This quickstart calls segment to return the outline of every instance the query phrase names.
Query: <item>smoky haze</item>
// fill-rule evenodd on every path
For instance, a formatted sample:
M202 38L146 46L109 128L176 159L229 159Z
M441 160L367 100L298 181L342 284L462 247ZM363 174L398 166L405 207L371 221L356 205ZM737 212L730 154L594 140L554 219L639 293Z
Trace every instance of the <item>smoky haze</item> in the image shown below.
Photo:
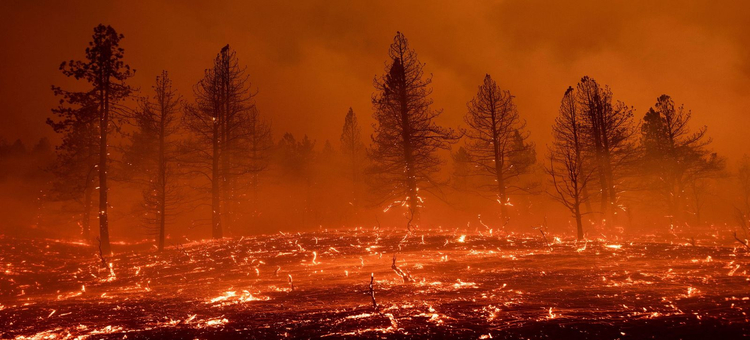
M3 122L0 126L0 134L9 144L20 138L30 151L39 139L47 137L54 146L61 140L45 122L58 102L49 85L81 90L82 83L64 76L57 70L62 61L81 59L95 26L103 22L124 35L125 62L138 71L128 82L148 96L156 76L168 69L175 88L190 104L194 100L193 88L224 45L229 44L246 70L257 109L271 126L274 145L288 132L300 141L306 134L320 154L328 141L338 151L343 120L350 106L357 113L365 144L371 143L373 78L384 74L390 66L387 51L397 30L404 33L432 78L434 108L444 111L435 121L453 129L463 126L463 117L485 74L490 74L503 89L510 90L536 149L539 165L545 162L546 145L552 142L551 128L565 90L587 75L611 87L615 98L635 108L634 118L639 122L660 95L667 94L693 112L692 128L707 125L712 149L726 159L730 171L747 151L745 127L750 126L750 34L750 3L618 1L605 4L599 1L505 1L493 3L393 2L362 3L346 1L252 2L237 1L218 4L195 1L173 2L39 2L4 1L0 6L0 91ZM263 186L265 214L257 228L236 233L309 229L344 225L344 213L333 207L348 190L335 180L337 168L319 169L316 189L282 179L277 165L269 165L270 176ZM38 193L46 188L47 176L23 177L19 174L4 177L3 214L14 217L2 229L9 234L30 225L40 229ZM493 216L492 200L467 195L460 206L437 198L428 198L434 212L424 214L430 224L462 225L480 215ZM120 215L112 221L113 237L142 237L143 232L130 232L127 221L138 202L140 191L116 182L111 189L113 210ZM516 197L525 206L523 227L543 223L543 216L568 216L541 192ZM178 216L170 228L189 227L171 234L207 237L207 207L200 205L193 213ZM708 216L718 223L732 220L729 203L737 195L727 192L728 182L717 184ZM26 159L6 165L36 171L43 166ZM372 225L383 207L372 206L365 224ZM442 177L447 179L453 168L445 151ZM380 219L402 225L400 211ZM68 221L62 235L74 235L75 223ZM294 196L304 190L315 190L314 196ZM189 179L185 187L201 185L197 179ZM54 213L63 215L67 207L57 206ZM126 137L118 137L116 143L125 144ZM447 204L451 210L433 208ZM647 217L665 214L655 211Z

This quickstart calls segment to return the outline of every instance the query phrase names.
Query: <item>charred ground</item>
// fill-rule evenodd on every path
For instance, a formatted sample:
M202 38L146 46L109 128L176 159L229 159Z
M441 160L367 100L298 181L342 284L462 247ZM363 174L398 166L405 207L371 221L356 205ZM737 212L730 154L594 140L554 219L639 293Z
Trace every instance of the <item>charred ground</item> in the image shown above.
M95 246L51 240L0 239L4 273L1 277L0 329L3 338L46 339L87 337L99 339L146 338L329 338L434 338L442 335L460 338L735 338L749 334L747 310L749 306L747 256L743 248L735 248L730 235L696 240L696 246L669 236L644 237L637 240L611 239L576 243L570 240L550 238L550 248L542 238L533 234L491 235L465 231L423 230L406 237L402 231L352 230L345 231L271 235L170 245L164 253L154 252L149 243L115 244L113 256L104 256L111 269L103 266ZM367 293L371 272L375 278L375 295L379 308L375 310ZM394 254L397 266L413 279L406 283L391 267Z

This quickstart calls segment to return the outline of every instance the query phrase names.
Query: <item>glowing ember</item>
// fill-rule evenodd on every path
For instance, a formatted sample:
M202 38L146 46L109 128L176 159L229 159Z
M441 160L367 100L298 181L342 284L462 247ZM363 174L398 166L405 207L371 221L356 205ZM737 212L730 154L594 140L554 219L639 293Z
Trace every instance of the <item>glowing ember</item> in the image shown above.
M573 322L594 322L613 329L634 325L627 320L647 319L662 322L676 318L682 322L716 320L713 314L745 320L750 301L745 289L750 278L744 268L745 255L720 245L701 247L632 241L626 246L595 239L583 243L552 234L548 237L556 246L552 253L537 234L493 236L451 230L426 232L418 237L403 238L403 233L379 230L370 234L363 231L284 235L190 243L158 255L126 253L109 258L105 269L96 256L47 256L44 249L35 243L13 244L29 260L12 262L13 275L1 278L11 294L0 306L0 315L13 322L10 339L42 339L88 337L107 334L127 338L158 337L164 330L201 338L210 334L229 334L244 329L264 329L269 338L311 336L288 330L294 325L323 323L336 326L329 332L312 335L333 337L364 336L368 334L415 334L415 320L448 334L461 335L460 329L467 327L466 315L480 315L470 321L480 334L496 337L502 327L524 327L563 319ZM374 311L368 289L371 276L378 309ZM42 270L48 281L42 281L29 269ZM74 254L78 245L58 244ZM276 320L267 329L263 320ZM580 308L582 299L587 303L592 308Z

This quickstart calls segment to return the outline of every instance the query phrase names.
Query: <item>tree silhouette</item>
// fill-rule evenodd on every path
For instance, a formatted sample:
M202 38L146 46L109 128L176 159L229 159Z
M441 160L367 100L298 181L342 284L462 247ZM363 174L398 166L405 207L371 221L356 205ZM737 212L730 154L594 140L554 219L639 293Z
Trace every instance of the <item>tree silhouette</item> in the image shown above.
M141 98L134 113L133 120L138 128L131 138L131 144L124 156L124 163L129 165L132 175L142 177L145 181L145 187L143 191L143 205L146 210L145 221L150 230L156 235L158 251L162 251L164 247L165 234L168 212L174 208L179 198L175 178L178 173L178 167L176 163L177 142L174 135L178 132L179 115L182 105L182 98L173 88L167 71L162 71L161 75L156 77L154 88L154 98Z
M259 213L258 208L259 201L258 200L260 180L261 173L267 169L270 161L270 154L273 148L273 143L270 125L262 118L259 111L254 104L249 110L247 120L243 127L242 132L244 138L237 140L242 143L240 150L244 149L247 152L238 154L239 163L242 168L241 173L249 173L249 185L251 192L251 202L252 206L251 221L252 228Z
M468 138L467 145L467 150L471 156L471 160L480 175L487 176L491 179L492 184L487 186L495 194L501 208L501 215L504 222L509 219L507 206L511 205L508 195L509 191L521 188L511 185L518 177L530 171L531 167L536 161L536 156L533 143L526 143L529 135L523 131L526 122L521 119L513 102L513 97L508 90L502 90L490 76L486 75L483 82L479 87L477 95L467 104L468 111L463 120L469 125L464 135Z
M361 131L356 114L354 112L350 107L345 117L341 137L340 135L341 153L345 159L346 168L351 184L351 194L350 201L355 214L359 206L360 195L359 188L361 180L361 176L365 155L365 147L362 141L361 135Z
M613 217L618 213L615 209L618 203L620 180L625 176L625 171L633 162L636 156L636 149L632 138L636 132L636 127L633 121L633 109L620 102L612 103L613 98L612 91L606 86L602 87L592 78L585 75L578 84L575 91L576 100L581 112L582 134L587 156L595 159L594 165L596 169L601 191L601 212L604 219L610 212Z
M68 124L68 120L79 120L88 124L94 124L98 129L98 160L96 164L99 182L99 219L101 250L106 253L110 252L108 220L108 184L107 180L109 156L108 149L108 139L110 131L117 127L120 110L118 103L129 96L133 89L124 82L134 74L134 70L124 63L124 49L119 46L121 40L124 36L116 32L114 28L100 24L94 28L94 34L86 52L85 60L64 62L60 65L60 69L65 76L86 80L92 87L89 91L79 92L67 91L55 86L52 87L55 94L62 97L59 109L52 110L63 120L56 123L51 122L56 131L68 134L83 131L78 129L62 127Z
M377 92L372 97L375 123L374 127L373 146L370 153L373 190L384 202L391 200L408 207L409 217L407 228L411 231L411 222L417 218L422 201L419 190L427 190L436 183L432 177L439 169L441 161L436 152L441 149L448 149L457 138L452 130L438 126L433 120L442 113L431 108L431 77L424 78L424 64L419 61L416 54L402 33L398 31L388 51L390 60L386 66L386 73L373 81Z
M587 185L594 175L594 168L588 165L585 156L584 130L582 113L576 100L573 87L569 87L566 91L562 100L558 115L553 126L553 143L548 147L549 157L549 163L545 169L551 177L552 186L555 191L551 196L565 206L572 214L576 221L577 239L581 241L584 237L581 206L589 197L583 193Z
M287 182L301 184L304 186L304 192L301 193L304 203L302 209L302 224L308 226L312 220L313 212L312 192L314 181L314 163L317 157L316 153L314 150L316 141L312 140L306 135L299 141L290 133L286 133L281 139L278 144L278 159L281 170L281 175L285 177Z
M201 174L211 182L212 237L217 238L224 237L222 223L229 224L230 228L236 217L233 206L237 199L237 187L239 178L261 168L258 162L261 156L247 157L253 152L251 145L255 145L257 152L262 149L260 140L252 141L253 138L268 134L254 107L253 98L256 94L251 92L249 78L245 73L245 68L240 66L235 52L226 45L217 55L211 68L205 70L203 78L194 86L195 104L187 106L184 121L193 138L184 144L185 163L193 165L194 172Z
M454 152L451 155L453 166L453 170L451 174L451 184L453 188L459 191L467 191L471 189L471 178L474 172L472 159L471 156L465 147L461 146Z
M641 131L642 135L643 159L644 171L647 176L649 188L657 194L660 200L666 204L670 214L677 220L681 220L687 199L686 192L690 189L696 204L695 208L699 208L702 191L703 187L696 181L717 175L724 167L724 160L708 149L712 139L706 136L707 127L703 127L694 132L690 131L689 124L692 113L682 106L676 107L673 100L667 95L663 95L657 98L657 102L644 116Z

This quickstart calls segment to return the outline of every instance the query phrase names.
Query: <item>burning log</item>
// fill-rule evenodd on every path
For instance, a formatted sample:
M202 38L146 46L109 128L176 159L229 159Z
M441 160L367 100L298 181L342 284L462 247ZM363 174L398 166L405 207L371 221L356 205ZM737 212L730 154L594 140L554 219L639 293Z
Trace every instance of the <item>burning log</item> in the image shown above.
M294 286L292 276L291 274L288 274L288 280L290 288L290 291L294 292Z
M750 250L750 245L746 244L748 243L744 241L737 237L737 233L735 232L734 231L733 235L736 241L743 245L746 249Z
M412 281L412 279L410 275L399 268L396 264L396 255L394 254L392 262L392 268L396 274L400 276L404 282L405 283Z
M371 273L371 279L369 285L369 292L365 292L371 297L372 304L374 309L377 310L378 310L378 306L375 298L374 281L374 273Z

